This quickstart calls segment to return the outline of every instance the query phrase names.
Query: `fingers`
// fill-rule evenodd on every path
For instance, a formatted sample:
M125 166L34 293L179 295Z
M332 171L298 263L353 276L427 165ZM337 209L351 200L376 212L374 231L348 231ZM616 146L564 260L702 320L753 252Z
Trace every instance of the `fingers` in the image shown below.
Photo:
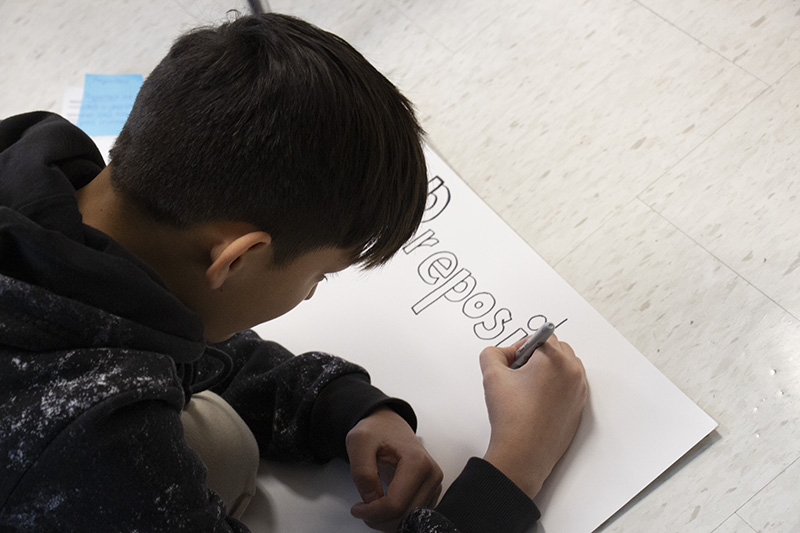
M379 473L374 449L367 446L358 446L348 451L350 463L351 477L356 487L363 502L370 503L378 499L383 496L383 489Z
M361 519L371 528L384 530L394 530L405 515L412 510L419 507L431 507L435 505L441 492L442 472L433 461L419 461L412 458L401 458L396 467L394 476L387 488L385 495L371 502L358 503L352 507L351 514L357 518ZM427 463L427 468L419 468Z
M510 364L507 356L501 348L493 347L494 346L485 348L481 351L479 359L480 363L480 367L483 374L486 375L488 371L494 367L501 366L507 366Z
M441 491L442 471L426 450L405 421L391 410L382 409L361 420L347 435L346 442L353 480L363 500L352 507L351 514L363 520L370 528L395 531L404 516L415 508L435 504ZM381 482L388 483L385 492Z
M490 346L484 349L480 355L480 363L482 372L485 374L487 370L497 366L508 367L513 363L517 349L521 346L525 338L511 346L503 347Z
M519 340L510 346L502 347L491 346L486 348L481 352L480 357L481 369L485 376L487 370L498 367L500 365L507 367L513 364L518 349L524 344L528 337ZM547 340L545 344L538 349L551 356L575 356L574 352L570 346L566 343L560 342L554 333Z
M560 351L563 355L571 357L575 357L575 354L572 348L568 343L559 341L557 336L553 334L540 349L544 349L545 353L551 354Z

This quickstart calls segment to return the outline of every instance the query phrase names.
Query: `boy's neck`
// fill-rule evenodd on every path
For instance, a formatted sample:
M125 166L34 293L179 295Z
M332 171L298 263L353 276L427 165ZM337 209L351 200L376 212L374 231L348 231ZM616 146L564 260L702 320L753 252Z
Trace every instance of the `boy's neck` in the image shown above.
M173 293L187 305L191 303L192 297L204 283L204 272L209 258L204 253L203 232L179 229L162 224L143 214L112 187L111 180L112 167L108 166L93 180L75 193L84 224L104 232L154 269Z
M76 197L78 204L78 208L82 216L83 223L102 231L122 243L122 234L127 232L125 226L120 219L123 218L122 200L111 184L110 177L112 167L108 166L83 188L76 190Z

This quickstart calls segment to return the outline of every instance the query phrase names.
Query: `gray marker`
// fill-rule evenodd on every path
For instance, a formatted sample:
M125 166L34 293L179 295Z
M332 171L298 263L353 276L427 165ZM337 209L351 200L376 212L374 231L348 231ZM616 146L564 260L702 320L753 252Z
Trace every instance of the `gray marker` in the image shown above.
M566 321L567 319L554 326L552 322L546 322L535 331L516 352L515 359L510 368L517 369L523 366L530 358L536 349L542 346L549 338L553 333L555 329Z

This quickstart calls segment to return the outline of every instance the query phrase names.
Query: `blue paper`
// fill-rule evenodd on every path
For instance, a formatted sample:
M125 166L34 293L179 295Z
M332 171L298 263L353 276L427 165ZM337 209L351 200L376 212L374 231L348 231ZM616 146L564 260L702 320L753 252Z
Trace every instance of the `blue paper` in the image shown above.
M83 95L77 125L90 136L115 136L119 134L131 110L139 89L143 82L143 76L139 74L105 75L94 74L85 74Z

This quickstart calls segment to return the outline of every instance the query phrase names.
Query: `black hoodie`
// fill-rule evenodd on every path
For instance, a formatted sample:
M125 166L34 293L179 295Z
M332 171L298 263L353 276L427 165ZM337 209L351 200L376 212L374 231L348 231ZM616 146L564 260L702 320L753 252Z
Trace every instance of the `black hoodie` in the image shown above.
M57 115L37 111L0 121L0 531L247 531L242 524L228 516L220 498L205 487L205 467L184 441L180 413L192 394L208 388L224 396L254 432L262 458L322 462L337 456L346 459L344 437L357 421L380 405L390 406L415 427L414 413L404 401L388 398L372 386L364 369L319 351L296 356L248 331L214 347L203 342L201 320L170 293L154 271L108 236L82 223L74 192L92 180L105 166L98 150L84 133ZM465 530L513 531L536 519L538 512L528 498L489 464L473 458L435 511L418 509L404 521L404 531L452 531L456 522Z

